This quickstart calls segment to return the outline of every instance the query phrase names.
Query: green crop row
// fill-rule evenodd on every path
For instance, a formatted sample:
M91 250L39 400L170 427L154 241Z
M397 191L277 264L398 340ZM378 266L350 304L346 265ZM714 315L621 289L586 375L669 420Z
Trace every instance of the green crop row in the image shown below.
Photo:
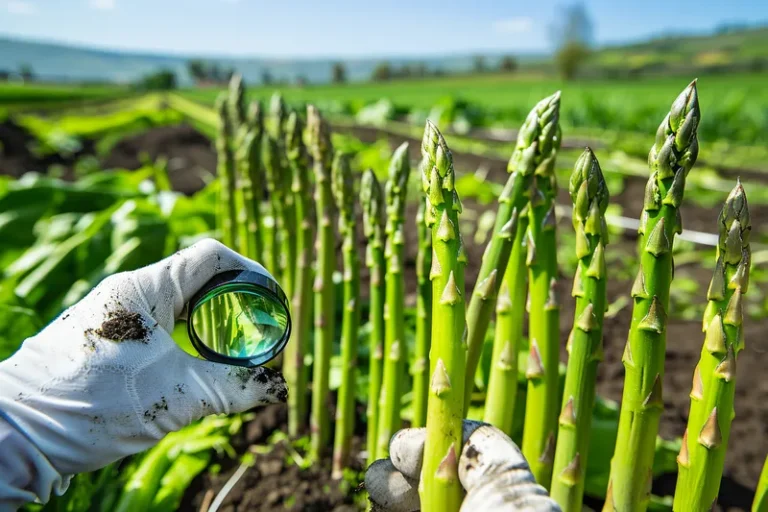
M588 148L577 161L569 181L578 262L571 293L576 299L564 388L559 384L559 301L555 292L558 270L556 243L556 159L562 138L560 126L560 92L539 102L522 125L509 166L510 178L499 197L495 223L472 294L465 291L464 269L468 261L459 226L462 210L451 151L437 127L428 121L421 147L420 179L425 200L421 249L431 248L430 286L420 287L418 323L431 303L431 348L423 331L415 348L422 357L413 362L414 379L427 367L428 385L412 388L414 423L426 422L427 434L420 492L424 510L459 510L462 497L457 464L462 446L461 421L470 409L476 373L494 308L498 316L483 418L513 435L514 408L509 405L518 392L518 368L523 330L523 304L528 296L527 397L523 423L522 450L538 483L549 489L563 510L581 510L585 490L597 367L603 357L602 326L606 303L608 233L605 215L610 195L597 158ZM238 77L217 102L223 240L232 247L248 252L250 233L271 234L255 247L280 247L281 257L273 268L294 298L294 308L307 316L309 287L313 283L315 328L294 331L292 352L283 365L294 397L290 409L292 434L297 435L307 423L307 395L311 389L311 458L319 462L332 443L334 476L349 464L355 390L361 365L357 365L356 328L359 317L358 261L347 256L355 243L344 235L354 231L355 190L347 155L333 148L329 126L313 105L307 108L305 132L299 112L289 112L280 97L274 97L266 119L258 102L246 107L244 87ZM681 211L686 179L697 158L701 113L695 81L679 95L659 126L649 157L651 175L646 186L639 231L639 270L632 289L632 322L623 360L626 373L623 399L607 488L602 489L607 511L648 509L662 399L666 326L673 272L672 249L675 236L682 231ZM674 499L675 511L708 508L717 498L733 411L736 357L744 345L741 327L751 259L749 214L744 190L739 183L728 196L718 221L719 240L704 322L705 338L691 393L691 416L677 458L680 476ZM369 458L386 458L390 436L402 425L401 399L408 360L404 326L403 212L410 171L406 144L393 153L385 186L380 187L373 173L366 173L360 194L368 239L371 297L384 297L384 306L369 309L371 332L368 368L368 395L379 403L368 415ZM334 218L337 214L343 239L341 356L343 375L338 394L335 441L331 443L327 402L331 352L334 336L334 287L329 284L336 264ZM247 187L260 179L268 183L277 233L265 227L245 231L237 228L248 216L238 212L259 209ZM307 267L298 263L292 241L303 228L316 232L315 279L294 280ZM307 184L315 182L314 212L297 217L294 207L310 195ZM248 136L261 138L264 151L240 152ZM311 380L304 355L314 349ZM383 243L384 259L376 256Z
M410 118L419 125L428 116L445 128L465 129L480 126L514 126L520 124L528 113L526 107L549 91L559 89L572 101L562 107L561 120L564 127L571 129L600 129L652 133L656 128L654 120L664 116L664 100L676 92L678 80L670 77L617 80L566 82L538 77L499 76L474 76L381 83L287 87L280 90L286 101L297 107L310 102L317 105L329 115L338 114L357 115L361 110L382 100L389 103L379 106L379 113L365 113L367 119ZM764 86L765 74L730 74L705 76L699 80L707 93L701 98L702 106L709 114L699 126L700 138L710 143L720 140L750 144L763 144L768 127L768 115L765 107L768 102ZM194 89L182 92L186 97L212 105L218 91ZM266 100L275 88L271 86L253 88L249 94L251 99Z
M311 460L318 464L333 446L336 477L349 463L356 402L367 402L368 458L386 457L389 437L406 419L429 428L425 468L445 467L446 453L461 446L461 439L443 437L445 424L466 416L486 419L520 442L535 474L565 510L580 510L583 494L606 498L606 510L668 509L672 502L650 497L645 477L680 470L675 510L707 508L717 494L731 419L735 359L741 348L742 293L747 291L750 225L744 189L735 187L713 229L720 235L705 315L705 337L695 377L688 431L681 442L669 443L657 439L666 313L672 314L671 255L686 178L697 157L700 110L695 86L685 89L662 122L651 150L651 170L641 214L639 270L630 301L635 313L624 362L627 372L623 408L594 396L594 374L602 353L601 334L610 249L605 218L610 184L591 150L576 160L568 182L573 205L573 233L555 233L557 185L561 111L560 94L541 101L525 119L510 159L508 185L482 192L500 203L478 281L471 293L464 287L463 269L467 262L460 228L465 212L460 200L470 185L456 173L447 141L433 124L428 124L421 147L422 160L414 178L405 147L392 155L386 150L349 158L358 143L334 136L318 110L293 111L278 97L266 113L258 103L247 104L242 83L236 81L214 111L179 98L168 103L217 139L219 179L190 199L169 193L163 167L149 166L133 173L95 173L72 185L31 174L18 181L0 180L0 269L0 337L3 356L110 273L142 266L206 234L215 234L238 251L265 262L291 295L296 328L282 365L291 389L289 429L297 436L312 422ZM152 475L122 488L141 488L140 497L114 491L121 510L172 509L187 476L203 470L209 453L193 453L181 463L168 459L163 443L120 473L123 479ZM573 293L577 302L567 366L558 364L558 302L551 287L565 237L576 240L567 257L574 268ZM424 510L457 510L460 500L454 465L425 477ZM405 308L403 247L407 230L418 230L421 285L417 310ZM371 280L360 283L353 234L362 212ZM99 496L115 468L77 481L67 496ZM406 199L415 190L423 211L418 225L403 216ZM198 435L214 437L209 447L223 447L230 428L217 422L216 428ZM338 390L336 437L331 441L328 390ZM529 340L522 337L525 297L530 295ZM364 305L358 287L370 286L371 303ZM43 122L31 121L41 137L50 130ZM337 267L336 248L342 247L343 264ZM111 118L119 126L126 115L116 112ZM363 172L354 165L373 166L377 173ZM253 192L268 189L267 201ZM494 309L498 318L489 335Z

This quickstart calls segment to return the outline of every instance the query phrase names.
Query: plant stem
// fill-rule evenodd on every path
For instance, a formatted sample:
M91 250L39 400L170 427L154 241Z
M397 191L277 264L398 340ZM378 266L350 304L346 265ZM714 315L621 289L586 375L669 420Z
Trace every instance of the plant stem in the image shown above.
M404 218L407 184L410 173L410 164L408 154L408 144L404 143L395 150L389 166L389 176L385 189L386 210L387 214L385 255L386 261L386 300L384 308L385 328L385 340L382 388L379 407L379 421L377 427L377 445L376 458L387 458L390 439L401 427L401 401L404 390L405 364L407 360L407 349L405 341L404 311L405 307L404 256Z
M527 208L517 216L517 226L513 247L498 296L496 310L497 314L495 336L484 416L484 421L497 427L510 437L513 432L514 414L518 385L518 355L523 334L523 326L527 288L527 270L525 262L526 250L525 239L528 225Z
M529 358L526 373L528 384L522 451L530 465L532 473L540 485L549 488L551 477L557 427L559 342L559 306L555 291L558 269L557 265L555 199L557 191L553 155L547 163L537 166L530 183L528 215L527 254L526 260L530 289L529 326ZM554 138L548 145L542 144L542 149L559 147L559 125L549 127L549 132Z
M290 392L288 397L289 415L289 435L298 436L306 423L308 369L304 362L306 354L310 347L312 292L312 268L311 263L313 252L312 246L313 230L312 224L313 206L310 195L311 187L308 174L306 149L302 140L303 136L301 122L296 113L291 113L287 124L286 137L287 155L293 178L292 192L296 200L296 222L295 226L297 254L295 274L296 278L292 300L292 305L295 321L292 337L284 352L283 370Z
M609 201L609 194L598 161L588 147L577 162L571 176L569 190L573 203L573 223L576 234L576 254L578 262L572 293L576 300L572 332L567 347L569 355L554 463L551 497L566 511L580 512L582 508L585 476L598 364L603 357L602 334L604 313L606 308L606 281L605 248L607 241L607 228L604 215Z
M743 349L743 313L742 296L747 292L751 257L749 241L751 226L746 195L742 186L739 182L728 197L719 217L719 240L714 274L707 293L708 302L703 321L703 328L706 334L699 362L694 372L689 419L678 461L679 471L673 507L675 511L700 510L710 509L718 496L732 419L735 415L733 404L735 392L736 362L739 351Z
M662 386L664 371L666 312L669 306L669 291L673 274L672 249L675 234L683 230L679 209L683 199L685 178L697 158L698 148L696 132L700 116L696 86L694 81L678 96L656 134L656 139L648 157L652 173L647 185L640 227L640 269L632 291L634 305L630 330L624 354L625 377L616 448L613 458L606 502L604 510L646 510L650 495L654 450L663 403L662 398Z
M231 147L232 128L229 122L227 106L228 102L226 93L222 93L217 99L216 106L219 122L216 141L217 157L217 173L219 178L220 196L219 212L222 242L232 249L237 249L237 234L235 192L235 180L234 165Z
M381 390L383 369L382 364L385 336L384 306L385 302L385 288L384 277L385 269L384 246L384 202L381 187L373 171L369 169L363 175L361 185L361 197L363 208L363 225L368 244L366 250L366 263L370 270L370 296L369 321L371 325L369 367L369 380L367 418L367 438L368 466L376 459L377 429L379 418L379 399Z
M335 236L333 224L334 209L331 185L331 161L333 150L331 143L329 127L316 108L310 105L307 110L307 127L310 148L314 161L314 169L316 181L315 200L318 216L318 225L316 241L317 259L316 275L314 285L315 338L312 395L311 440L310 455L315 460L319 460L328 443L330 430L330 416L329 412L331 408L329 384L330 359L334 336L334 293L333 274L336 260L335 255Z
M281 225L283 221L284 198L280 162L279 148L275 140L264 133L263 144L264 148L263 157L267 189L269 194L271 216L273 220L273 225L269 233L270 237L270 242L267 248L267 262L268 270L277 278L282 280L281 269ZM289 294L288 288L283 289Z
M530 112L519 132L516 147L509 161L508 170L511 174L499 199L499 204L492 237L485 250L478 276L476 289L471 298L467 314L467 361L465 391L465 408L468 408L474 385L475 372L482 353L483 344L501 282L511 255L515 233L511 221L515 208L519 213L527 203L534 174L552 174L554 167L556 155L560 145L559 110L561 93L557 92L538 103Z
M761 472L751 510L753 512L764 512L768 511L768 459L767 457Z
M432 260L432 243L431 230L427 229L425 221L426 200L420 200L416 219L419 244L416 265L417 284L416 313L416 332L415 355L412 369L413 379L412 403L413 413L411 427L424 427L426 423L427 410L429 355L431 334L432 285L429 276Z
M337 154L334 162L332 175L337 208L339 212L339 231L343 239L342 249L343 259L343 281L344 285L341 348L341 383L338 395L332 477L338 479L342 477L343 469L349 465L350 447L355 423L355 391L357 383L357 356L358 346L357 341L360 318L359 296L360 292L359 260L356 246L355 197L356 193L348 156L343 154Z
M238 202L239 252L247 257L256 260L260 260L262 252L261 241L259 230L260 221L260 206L256 196L256 191L260 190L261 184L260 176L261 154L260 146L261 138L260 126L256 125L246 131L236 151Z
M233 130L233 134L237 135L241 128L247 128L246 120L245 85L242 76L238 73L234 73L229 81L228 100L228 114L231 126Z
M464 390L466 359L463 337L465 327L464 274L466 258L459 229L460 200L454 187L455 175L451 153L442 135L431 122L427 121L422 146L422 184L427 200L425 215L426 225L432 230L433 256L430 276L434 300L432 306L432 344L430 358L430 391L428 400L427 429L420 489L421 506L424 511L458 512L463 496L463 491L458 476L458 462L463 443L462 434L462 420L464 416Z

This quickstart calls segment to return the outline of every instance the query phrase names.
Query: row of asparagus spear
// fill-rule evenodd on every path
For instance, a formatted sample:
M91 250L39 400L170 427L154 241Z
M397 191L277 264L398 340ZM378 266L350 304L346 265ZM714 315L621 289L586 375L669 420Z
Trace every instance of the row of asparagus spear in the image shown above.
M610 196L597 158L588 147L577 161L569 182L578 263L571 289L576 308L566 346L568 357L564 390L559 389L560 326L555 201L558 188L554 170L561 141L559 92L538 102L522 125L508 166L509 178L499 198L494 226L472 294L466 295L464 274L467 258L458 224L462 210L451 152L438 128L428 121L421 146L420 177L422 191L415 223L404 216L411 165L407 143L393 153L386 182L382 185L373 171L352 172L349 155L334 151L330 128L317 109L309 106L305 116L289 110L279 97L274 97L267 116L256 101L246 109L243 83L237 76L217 104L221 122L217 141L222 240L247 256L265 262L279 278L291 297L295 328L281 364L290 388L289 429L296 436L306 429L311 386L311 456L319 460L331 442L330 358L336 337L336 303L341 304L340 353L342 379L336 404L333 473L337 478L350 463L350 444L355 423L355 390L358 380L358 333L361 323L360 266L368 266L370 342L367 435L368 462L387 456L389 438L402 426L401 403L411 373L412 425L428 428L420 497L423 510L458 510L463 496L456 467L462 445L461 424L476 389L475 377L486 333L495 314L494 340L485 398L484 419L512 437L518 377L518 357L523 346L525 310L528 314L527 395L521 448L537 481L548 489L564 510L581 511L598 365L603 358L602 330L606 306L608 232L605 215ZM643 511L649 504L654 449L663 403L665 329L673 271L673 238L682 231L680 210L686 177L697 158L698 95L695 81L678 96L659 128L648 159L651 175L646 188L638 238L640 268L632 290L632 320L623 358L626 373L619 425L604 510ZM679 475L674 501L674 510L704 510L717 498L733 411L736 357L744 345L742 330L742 297L748 287L750 260L749 235L751 228L745 192L739 182L728 197L720 215L716 268L707 295L702 353L693 375L690 416L678 459ZM409 358L405 327L405 229L417 230L415 344ZM364 259L357 252L357 223L360 216L366 245ZM335 297L334 270L342 271L341 297ZM312 351L312 379L306 361ZM337 246L341 248L341 266L337 269Z

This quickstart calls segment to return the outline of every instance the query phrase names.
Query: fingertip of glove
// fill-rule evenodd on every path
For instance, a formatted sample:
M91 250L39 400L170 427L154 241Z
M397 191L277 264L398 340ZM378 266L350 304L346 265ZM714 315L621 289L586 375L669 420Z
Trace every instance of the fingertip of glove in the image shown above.
M231 367L228 373L235 386L240 388L242 392L253 396L257 403L254 405L264 404L285 403L288 398L288 388L285 379L281 373L275 370L265 367L248 368L240 367Z
M286 381L281 372L265 367L260 367L251 369L252 381L255 382L264 389L265 399L270 403L283 403L287 402L288 396L288 387Z

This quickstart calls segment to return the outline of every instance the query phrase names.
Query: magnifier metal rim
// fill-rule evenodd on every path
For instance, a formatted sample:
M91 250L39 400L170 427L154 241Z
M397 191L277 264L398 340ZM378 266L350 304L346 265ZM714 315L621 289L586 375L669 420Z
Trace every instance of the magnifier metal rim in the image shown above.
M289 303L286 295L275 280L264 274L246 270L234 270L220 273L216 275L203 286L193 297L189 304L187 320L187 327L188 335L195 349L206 359L216 362L245 367L256 367L262 365L278 356L284 349L290 337L292 326ZM194 313L204 297L217 288L238 283L256 288L261 292L269 295L283 306L286 312L286 328L282 336L268 352L255 356L240 358L223 355L210 349L197 335L192 322Z

